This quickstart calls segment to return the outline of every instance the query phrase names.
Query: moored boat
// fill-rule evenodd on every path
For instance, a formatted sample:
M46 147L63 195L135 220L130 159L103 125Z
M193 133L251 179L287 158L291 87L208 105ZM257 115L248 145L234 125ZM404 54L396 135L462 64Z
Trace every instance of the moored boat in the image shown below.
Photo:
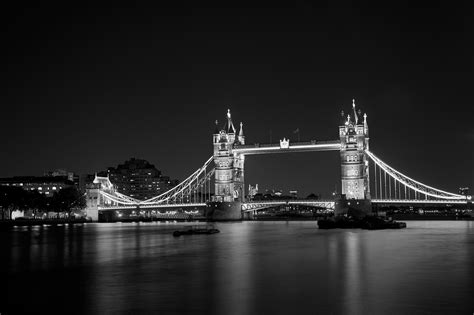
M382 229L397 229L406 228L406 223L404 222L395 221L390 219L385 219L381 217L373 216L367 216L363 218L359 219L351 217L342 216L338 217L326 218L318 220L318 227L321 229L328 229L341 228L346 229L359 228L371 230Z
M220 232L220 231L212 226L211 227L207 226L206 227L196 226L191 226L191 227L184 230L177 230L173 232L173 236L178 237L182 235L186 235L203 234L215 234Z

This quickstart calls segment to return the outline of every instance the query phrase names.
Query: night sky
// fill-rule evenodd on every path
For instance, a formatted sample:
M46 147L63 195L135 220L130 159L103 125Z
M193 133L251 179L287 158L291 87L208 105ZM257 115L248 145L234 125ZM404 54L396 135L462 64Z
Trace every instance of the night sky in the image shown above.
M63 168L82 174L104 170L131 157L147 159L165 174L182 180L212 155L212 134L216 118L223 126L227 108L231 109L235 125L243 120L247 143L267 143L271 131L274 142L284 137L297 140L293 130L299 127L301 140L334 140L338 138L338 127L341 109L350 110L353 97L361 109L368 114L371 150L388 164L423 183L453 192L462 186L474 187L473 164L474 125L474 12L469 2L454 7L450 1L440 2L432 1L433 7L366 7L342 5L316 7L306 6L286 8L233 8L149 7L129 8L19 7L4 11L2 33L2 82L0 125L0 177L19 175L40 175L47 170ZM258 183L261 188L297 189L303 195L313 192L326 195L333 191L340 175L338 152L315 152L248 157L246 161L246 184Z

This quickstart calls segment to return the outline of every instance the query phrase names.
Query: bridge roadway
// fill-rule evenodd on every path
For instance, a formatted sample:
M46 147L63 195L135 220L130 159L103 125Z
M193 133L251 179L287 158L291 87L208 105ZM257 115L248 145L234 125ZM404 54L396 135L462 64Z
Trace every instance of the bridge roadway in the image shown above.
M272 201L254 201L242 203L242 211L246 212L249 211L258 211L258 210L281 205L301 205L314 206L334 210L335 204L334 200L276 200ZM464 205L468 203L468 200L443 200L407 199L409 200L401 199L372 199L372 204L380 205L384 204L391 205L451 205L455 204L458 205ZM145 209L181 208L191 208L206 207L207 203L182 203L180 204L164 204L124 205L116 205L108 207L99 207L98 210L122 210Z
M308 142L297 142L293 143L289 142L288 147L278 144L264 144L242 145L236 147L231 151L234 153L246 155L277 153L301 152L322 151L340 151L341 145L340 140L322 141L313 140Z
M466 200L440 200L418 199L372 199L372 204L394 204L405 205L409 204L418 205L422 204L431 205L439 205L466 204L470 201Z
M254 211L274 206L283 205L287 204L290 205L302 205L315 206L328 209L334 210L335 206L335 202L331 200L282 200L280 201L256 201L244 203L242 205L242 211L246 212L249 211ZM392 199L372 199L372 204L408 205L410 204L417 205L438 205L467 204L467 200L414 200Z
M335 202L330 200L278 200L274 201L254 201L250 202L242 203L242 212L256 211L267 208L275 206L286 205L299 205L314 206L334 210Z
M98 207L98 210L121 210L142 209L149 209L170 208L182 208L201 207L205 207L207 203L190 203L172 204L168 204L162 203L164 204L158 204L152 205L154 204L132 205L115 205L108 207Z

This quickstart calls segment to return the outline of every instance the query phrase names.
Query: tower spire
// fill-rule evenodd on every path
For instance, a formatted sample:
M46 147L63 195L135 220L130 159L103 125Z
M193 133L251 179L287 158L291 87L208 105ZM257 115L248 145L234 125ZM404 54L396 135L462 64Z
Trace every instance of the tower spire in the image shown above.
M230 109L228 109L227 114L227 122L225 128L224 128L227 133L236 133L236 130L234 126L232 121Z
M367 136L368 134L368 128L367 115L368 114L364 113L364 132Z
M240 129L238 137L238 142L242 145L246 144L245 143L245 138L243 130L243 124L244 123L240 122Z
M353 99L353 103L352 103L354 115L355 123L356 126L358 123L358 117L355 107L355 99Z

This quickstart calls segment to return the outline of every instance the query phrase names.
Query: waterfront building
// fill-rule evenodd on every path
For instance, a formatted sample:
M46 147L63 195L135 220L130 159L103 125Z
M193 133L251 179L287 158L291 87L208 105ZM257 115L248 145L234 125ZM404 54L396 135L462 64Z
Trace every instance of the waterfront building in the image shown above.
M15 177L4 178L0 178L0 185L16 187L20 187L28 191L36 191L49 197L53 196L54 193L64 188L74 186L74 181L69 180L67 176L13 176Z
M111 182L115 185L118 192L136 199L145 200L158 195L168 190L177 184L177 180L171 180L170 177L162 175L161 171L157 169L154 165L145 160L141 159L132 158L115 167L108 167L107 174Z

